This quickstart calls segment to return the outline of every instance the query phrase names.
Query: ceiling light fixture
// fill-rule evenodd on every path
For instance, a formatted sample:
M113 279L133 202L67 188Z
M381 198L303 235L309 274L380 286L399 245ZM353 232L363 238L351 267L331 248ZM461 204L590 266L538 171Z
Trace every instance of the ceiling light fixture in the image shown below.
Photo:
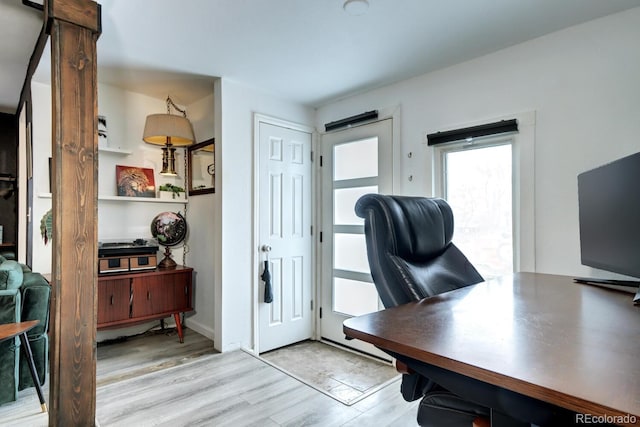
M167 109L167 114L152 114L147 116L143 134L143 140L148 143L156 145L162 145L163 155L161 175L168 176L177 176L175 165L175 146L187 146L192 144L195 139L192 126L186 115L186 110L180 109L168 96L166 101ZM171 114L171 108L181 113L181 116Z
M365 15L368 10L369 4L368 0L345 0L343 5L343 9L350 15L355 16Z

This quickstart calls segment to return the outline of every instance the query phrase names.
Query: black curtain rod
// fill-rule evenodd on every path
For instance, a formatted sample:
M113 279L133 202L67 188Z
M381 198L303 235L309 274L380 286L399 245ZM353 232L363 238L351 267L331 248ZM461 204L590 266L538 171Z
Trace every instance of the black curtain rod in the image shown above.
M427 135L428 144L429 146L475 138L485 136L514 132L518 131L517 119L511 119L498 122L447 131L432 133Z
M44 5L39 3L28 0L22 0L23 5L36 9L40 11L44 11Z
M344 127L363 122L364 121L373 120L378 118L378 110L373 110L368 112L363 113L343 119L325 124L325 131L329 131L338 129Z

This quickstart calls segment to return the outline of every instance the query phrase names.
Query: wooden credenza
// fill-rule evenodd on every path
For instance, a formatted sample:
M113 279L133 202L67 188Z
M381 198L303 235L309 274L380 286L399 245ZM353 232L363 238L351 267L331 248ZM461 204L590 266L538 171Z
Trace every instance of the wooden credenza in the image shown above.
M103 275L98 277L98 304L97 329L115 328L157 319L173 316L175 320L180 342L183 342L183 333L180 318L180 313L192 311L192 268L183 266L169 269L157 269L149 271L123 274Z

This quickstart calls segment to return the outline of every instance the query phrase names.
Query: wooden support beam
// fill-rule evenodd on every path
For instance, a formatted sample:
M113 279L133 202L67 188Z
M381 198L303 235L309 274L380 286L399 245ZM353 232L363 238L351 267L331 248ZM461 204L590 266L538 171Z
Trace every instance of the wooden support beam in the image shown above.
M97 256L97 80L96 45L100 27L100 9L98 4L89 0L50 0L45 4L48 17L47 27L51 37L52 125L53 263L52 267L53 285L50 364L50 426L90 426L95 424L96 400L96 310Z

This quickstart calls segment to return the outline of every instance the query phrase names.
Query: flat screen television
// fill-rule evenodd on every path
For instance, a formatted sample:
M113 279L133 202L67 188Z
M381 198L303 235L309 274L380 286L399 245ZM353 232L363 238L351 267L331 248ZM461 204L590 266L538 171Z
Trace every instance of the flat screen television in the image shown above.
M604 270L640 278L640 153L636 153L578 175L579 220L581 259L581 264ZM631 281L582 279L591 283L598 282L608 284L638 286L640 282Z

